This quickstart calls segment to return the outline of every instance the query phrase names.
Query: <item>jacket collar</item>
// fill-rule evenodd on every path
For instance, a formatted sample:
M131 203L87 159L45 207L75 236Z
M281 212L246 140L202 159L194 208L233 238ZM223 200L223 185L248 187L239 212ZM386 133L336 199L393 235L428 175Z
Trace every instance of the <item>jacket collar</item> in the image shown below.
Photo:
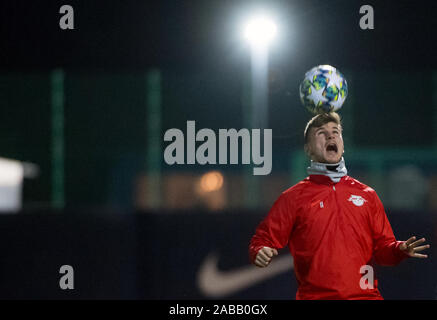
M347 175L347 170L345 164L344 158L342 157L339 163L333 164L329 164L316 162L311 160L311 165L307 168L307 172L310 176L310 180L320 183L328 182L337 183L341 180L341 178Z

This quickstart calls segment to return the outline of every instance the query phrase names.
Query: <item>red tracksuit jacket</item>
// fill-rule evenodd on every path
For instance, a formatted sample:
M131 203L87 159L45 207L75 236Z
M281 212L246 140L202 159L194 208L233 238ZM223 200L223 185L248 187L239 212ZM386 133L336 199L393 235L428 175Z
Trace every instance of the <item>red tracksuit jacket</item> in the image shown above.
M287 245L294 259L294 268L298 286L296 299L383 299L376 285L371 289L361 289L360 284L361 275L360 268L364 265L371 265L372 257L380 265L395 265L407 257L399 248L401 241L396 241L382 204L375 191L371 188L348 176L343 176L338 183L334 183L327 175L312 175L282 193L276 201L266 217L259 225L250 242L249 251L250 258L253 263L258 251L264 246L280 249Z

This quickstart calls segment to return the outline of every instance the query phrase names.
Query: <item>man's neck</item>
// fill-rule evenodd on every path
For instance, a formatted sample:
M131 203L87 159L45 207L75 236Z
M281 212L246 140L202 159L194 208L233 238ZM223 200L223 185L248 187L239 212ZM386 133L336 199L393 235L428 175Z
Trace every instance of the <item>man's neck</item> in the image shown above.
M311 165L307 169L308 175L325 175L331 178L332 181L336 183L340 181L341 178L347 174L347 170L345 164L343 156L340 161L337 163L332 164L328 163L314 162L316 161L311 160Z

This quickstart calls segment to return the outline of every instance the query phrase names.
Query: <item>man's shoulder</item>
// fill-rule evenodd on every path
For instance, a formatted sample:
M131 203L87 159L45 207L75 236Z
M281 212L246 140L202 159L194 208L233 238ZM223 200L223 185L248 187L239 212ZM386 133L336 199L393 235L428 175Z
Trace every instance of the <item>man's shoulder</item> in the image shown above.
M310 185L309 179L307 178L305 178L305 179L299 182L282 192L281 196L291 197L302 192L306 187Z
M289 188L282 192L281 196L286 197L293 197L297 195L301 194L306 190L312 190L313 184L311 184L310 179L307 177ZM341 183L342 183L353 189L370 194L376 194L376 191L374 189L355 178L346 175L342 178Z
M346 176L341 180L343 180L343 184L344 183L351 187L364 192L371 193L376 193L374 189L360 181L350 176Z

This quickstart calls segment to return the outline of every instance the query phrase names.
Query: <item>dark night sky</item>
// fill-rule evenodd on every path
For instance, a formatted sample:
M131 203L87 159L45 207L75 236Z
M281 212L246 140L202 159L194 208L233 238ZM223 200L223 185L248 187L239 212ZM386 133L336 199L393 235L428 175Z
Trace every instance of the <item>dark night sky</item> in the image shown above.
M279 61L292 59L298 64L317 60L322 54L324 59L339 62L346 67L362 68L377 67L421 68L436 67L435 51L437 6L434 1L314 1L211 1L94 1L27 1L4 1L0 4L1 32L0 68L13 70L33 68L37 69L61 66L68 68L120 68L135 69L156 66L172 68L213 68L223 63L238 63L242 45L236 35L239 19L252 8L262 5L273 9L281 21L281 31L284 38L272 60ZM63 31L58 27L59 9L62 4L70 4L75 9L75 30ZM365 4L371 4L375 11L375 30L364 31L359 28L359 7Z

